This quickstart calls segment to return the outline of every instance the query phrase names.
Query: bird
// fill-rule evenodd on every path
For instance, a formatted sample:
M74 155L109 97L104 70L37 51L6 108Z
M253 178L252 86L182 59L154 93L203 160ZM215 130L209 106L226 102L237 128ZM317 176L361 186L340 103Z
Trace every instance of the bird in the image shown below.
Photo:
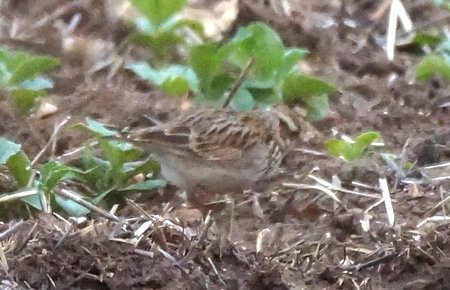
M297 140L309 141L314 135L314 128L305 119L306 111L298 107L292 109L285 105L280 104L267 108L241 112L235 111L229 108L204 108L183 113L172 120L150 127L132 130L128 134L127 138L130 142L146 151L150 152L159 162L162 176L170 183L181 189L186 191L188 200L198 201L200 195L196 195L196 191L209 192L213 194L235 193L250 189L259 181L271 178L279 172L282 159L292 148Z

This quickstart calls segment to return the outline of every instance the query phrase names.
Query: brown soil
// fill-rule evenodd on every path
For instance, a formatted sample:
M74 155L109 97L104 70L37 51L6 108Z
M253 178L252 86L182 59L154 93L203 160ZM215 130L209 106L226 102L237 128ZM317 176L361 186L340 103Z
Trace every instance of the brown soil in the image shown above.
M278 179L261 185L252 192L237 196L232 230L226 243L229 210L213 210L212 223L205 223L198 209L182 206L174 188L168 187L153 194L137 197L135 207L130 202L119 207L120 222L115 222L93 215L83 222L68 221L55 215L32 212L26 220L11 219L0 222L0 289L450 289L450 231L446 222L430 221L418 226L425 218L445 215L445 205L434 207L448 194L448 181L421 182L429 172L417 169L409 176L416 181L408 185L398 181L393 168L373 154L350 164L328 156L297 150L290 154L285 163L286 173ZM335 84L341 92L330 97L331 110L329 118L316 124L324 138L300 148L323 152L323 141L330 137L332 126L344 134L354 136L365 130L376 130L382 134L385 147L377 151L399 154L404 149L406 158L420 167L450 160L450 113L438 105L449 101L449 82L436 77L427 82L414 82L414 69L423 53L403 47L397 49L395 60L390 63L379 43L386 30L387 12L375 19L381 1L309 1L291 0L291 16L282 15L267 3L276 1L240 0L237 19L230 31L251 21L258 20L267 22L280 33L286 45L307 47L312 54L300 65L306 72ZM56 86L47 100L57 106L58 112L45 118L17 113L5 94L0 93L0 135L21 144L28 155L33 157L45 146L57 124L70 115L72 124L89 117L120 128L146 124L145 113L161 120L168 120L189 106L189 100L170 97L121 68L120 64L129 54L116 49L130 31L119 19L109 14L113 1L24 1L4 0L0 5L0 46L53 55L62 59L62 67L51 76ZM301 189L281 185L287 183L316 185L310 174L328 181L338 176L343 187L352 191L369 193L377 198L337 191L338 203L316 189ZM445 15L446 11L433 6L429 0L403 1L417 28ZM87 136L67 126L59 135L54 155L59 156L83 144ZM390 227L384 204L374 205L379 198L379 180L387 176L395 214L395 225ZM73 34L78 38L71 49L64 49L64 40L57 28L68 24L75 15L83 17ZM150 220L154 222L138 240L133 233ZM449 167L445 168L433 176L449 176ZM136 206L145 210L152 218L140 214ZM362 219L371 227L368 231L362 229ZM260 252L255 251L258 238L262 241ZM354 182L366 183L370 188L358 187ZM194 238L183 232L183 228L193 232ZM165 209L168 202L175 205L173 209ZM101 62L108 65L95 70ZM146 53L136 50L134 56Z

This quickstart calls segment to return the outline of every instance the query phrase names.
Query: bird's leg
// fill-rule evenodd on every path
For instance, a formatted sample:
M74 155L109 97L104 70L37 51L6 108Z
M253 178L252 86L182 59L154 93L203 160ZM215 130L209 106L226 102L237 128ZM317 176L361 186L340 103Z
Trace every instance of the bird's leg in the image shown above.
M231 239L234 225L235 198L226 198L219 200L215 199L215 194L200 187L196 187L195 190L187 191L187 197L188 201L192 206L201 210L205 217L209 211L213 219L217 229L217 234L219 238L219 254L221 258L227 244Z
M215 202L215 208L212 212L212 216L216 225L217 229L217 234L219 238L219 257L221 258L227 245L232 239L232 235L234 231L235 202L234 196L230 198L221 200Z

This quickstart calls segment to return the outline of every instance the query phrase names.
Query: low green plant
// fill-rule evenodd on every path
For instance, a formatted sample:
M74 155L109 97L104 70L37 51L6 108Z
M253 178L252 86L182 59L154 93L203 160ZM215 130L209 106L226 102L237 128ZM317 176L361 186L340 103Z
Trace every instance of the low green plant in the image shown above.
M436 5L437 5L446 9L449 9L450 11L450 1L448 0L432 0L432 2Z
M131 34L130 38L133 42L147 46L154 55L152 59L155 65L159 65L167 63L175 53L176 49L187 45L187 39L183 32L187 29L196 33L199 38L203 37L203 25L197 21L180 17L178 14L187 4L187 0L131 0L131 3L142 13L143 17L139 17L134 21L137 31Z
M86 145L80 163L76 166L67 165L56 161L50 161L37 168L31 168L31 164L28 158L21 149L19 145L5 139L0 139L0 166L5 164L17 181L20 191L36 190L34 194L21 199L41 211L41 195L45 195L46 199L54 202L71 215L83 215L87 213L87 209L70 200L63 199L54 193L57 185L66 180L77 181L84 185L93 195L82 197L91 203L96 204L105 199L115 202L122 200L127 192L143 191L165 186L165 181L153 178L137 183L133 183L132 178L139 174L152 177L160 169L158 164L153 158L148 158L137 165L133 163L141 157L143 153L127 142L122 141L105 139L105 137L113 137L119 135L115 131L107 129L101 124L88 118L86 124L79 124L75 126L87 130L94 136L88 143L92 144L94 140L96 145ZM100 149L101 157L93 154L94 149ZM33 169L39 173L31 180Z
M432 77L437 74L440 75L450 81L450 39L442 37L427 33L417 33L413 39L412 43L418 45L422 46L426 46L429 53L423 57L417 66L416 71L416 79L422 81L426 80Z
M329 154L336 157L340 157L347 161L352 161L361 158L365 153L373 142L382 138L378 132L369 131L361 134L352 142L345 140L333 138L329 139L325 142L325 148Z
M247 110L257 107L263 107L275 103L301 102L308 110L308 119L314 121L325 117L328 110L328 94L337 91L334 87L320 80L304 75L299 71L298 62L309 53L306 49L285 47L277 33L264 23L256 22L244 27L241 27L233 37L227 41L220 44L209 42L189 47L186 63L182 64L171 64L161 68L156 68L145 62L139 62L125 66L142 78L158 85L165 93L173 95L185 95L191 92L195 97L195 102L198 106L203 105L220 107L227 103L232 96L230 105L237 110Z
M47 56L37 56L28 54L24 52L11 52L4 48L0 48L0 88L10 94L14 103L21 111L26 112L31 109L37 97L46 95L46 89L49 89L53 87L53 82L48 78L41 75L47 71L54 68L59 65L59 60L55 58Z
M437 74L440 75L450 81L450 60L447 55L448 51L443 53L439 52L430 54L426 56L421 60L416 69L416 79L423 81L428 79L432 77Z

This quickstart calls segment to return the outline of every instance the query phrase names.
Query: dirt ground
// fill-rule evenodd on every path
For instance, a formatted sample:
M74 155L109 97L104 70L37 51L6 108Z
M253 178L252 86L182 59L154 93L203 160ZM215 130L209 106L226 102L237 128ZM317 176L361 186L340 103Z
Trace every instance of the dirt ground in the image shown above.
M284 162L285 174L279 179L260 185L255 190L236 196L232 231L226 241L221 220L230 220L227 211L213 213L211 222L202 220L199 211L172 201L179 198L173 186L140 196L117 209L118 223L92 214L83 223L57 215L29 212L0 222L0 289L335 289L450 289L450 232L448 222L431 218L446 215L446 204L440 202L448 196L449 180L450 167L427 169L428 165L448 162L450 158L450 114L443 104L450 101L449 82L436 77L426 82L414 81L414 69L423 53L407 46L397 47L395 61L389 62L382 47L388 18L381 1L309 1L291 0L289 13L281 11L275 1L239 0L237 17L230 30L255 20L265 21L278 31L287 46L307 47L312 54L300 64L303 71L334 84L341 92L330 96L331 111L328 118L314 125L323 133L322 139L299 147ZM83 121L87 116L118 128L145 125L144 113L166 121L188 107L191 100L167 96L120 67L128 52L117 49L129 32L120 17L111 13L118 1L3 0L0 4L0 46L59 57L63 65L51 74L56 86L46 100L59 108L56 113L44 118L17 113L6 95L0 95L0 135L21 144L28 156L35 156L48 141L56 125L70 114L72 123ZM380 154L369 155L358 161L348 163L324 154L323 142L331 136L332 128L352 137L366 130L375 130L381 133L385 145L376 152L399 154L416 165L406 180L398 176L394 166L383 161ZM403 1L416 27L441 28L448 20L430 27L429 22L449 15L446 11L425 0ZM60 132L54 153L59 156L83 144L87 137L68 126ZM387 177L395 215L395 224L391 228L381 196L379 179ZM342 187L334 190L341 203L336 202L319 189L338 179ZM81 16L70 43L61 35L75 15ZM135 233L147 225L145 233L137 238ZM198 6L208 7L208 1L199 1Z

